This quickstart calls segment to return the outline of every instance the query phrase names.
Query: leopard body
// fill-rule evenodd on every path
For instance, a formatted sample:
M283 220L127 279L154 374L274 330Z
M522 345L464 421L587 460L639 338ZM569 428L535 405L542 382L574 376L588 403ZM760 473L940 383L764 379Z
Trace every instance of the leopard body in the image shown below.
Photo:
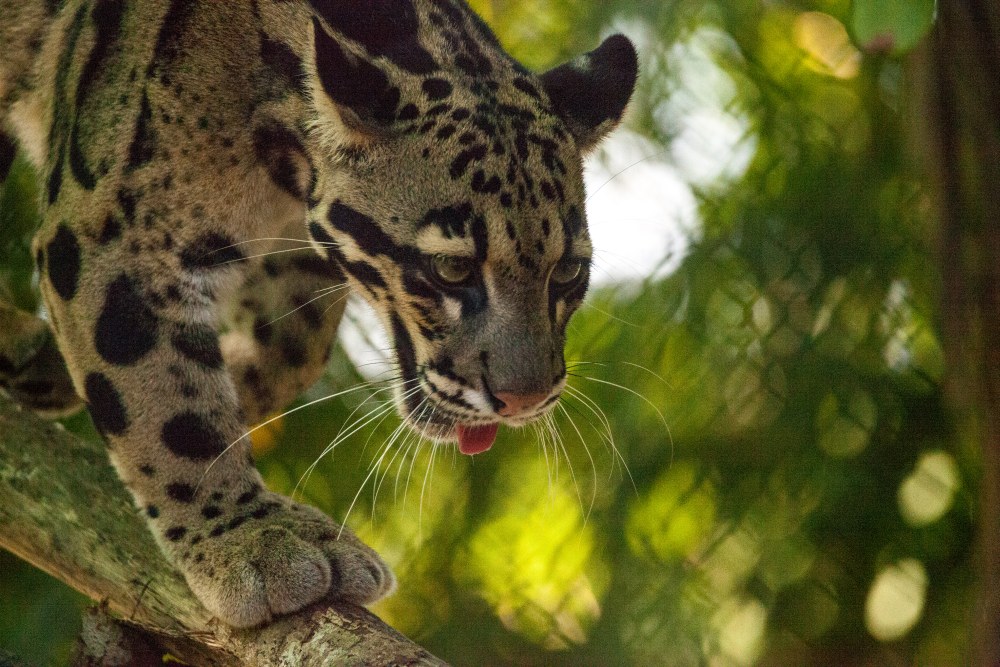
M344 283L371 303L392 338L398 369L396 402L409 425L436 440L454 440L466 432L526 423L555 404L566 377L563 349L566 325L587 289L591 250L585 222L581 158L619 121L636 80L636 54L627 39L612 36L598 49L538 77L507 55L484 23L460 0L261 0L234 2L183 0L0 0L0 183L18 145L40 173L43 220L34 245L49 322L65 367L40 320L0 304L0 386L42 412L72 408L75 387L109 446L109 456L163 548L207 608L231 626L253 626L328 596L368 604L393 590L394 576L375 552L323 514L265 489L250 455L246 429L293 399L322 373L343 307L312 302L317 292Z

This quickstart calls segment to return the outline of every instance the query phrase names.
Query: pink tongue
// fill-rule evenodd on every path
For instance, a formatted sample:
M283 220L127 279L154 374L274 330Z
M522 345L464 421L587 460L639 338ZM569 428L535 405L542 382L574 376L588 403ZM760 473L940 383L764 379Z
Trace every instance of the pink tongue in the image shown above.
M456 427L460 452L466 455L475 455L489 450L492 446L495 440L499 425L495 423L486 425L470 426L459 424Z

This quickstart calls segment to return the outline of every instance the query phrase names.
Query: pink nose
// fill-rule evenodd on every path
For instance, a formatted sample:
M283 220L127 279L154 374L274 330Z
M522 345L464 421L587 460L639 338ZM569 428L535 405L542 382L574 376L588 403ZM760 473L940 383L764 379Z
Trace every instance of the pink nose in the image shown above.
M509 392L499 392L494 395L505 404L497 411L501 416L508 417L514 417L522 414L536 407L545 401L549 396L551 392L542 392L526 394L520 394Z

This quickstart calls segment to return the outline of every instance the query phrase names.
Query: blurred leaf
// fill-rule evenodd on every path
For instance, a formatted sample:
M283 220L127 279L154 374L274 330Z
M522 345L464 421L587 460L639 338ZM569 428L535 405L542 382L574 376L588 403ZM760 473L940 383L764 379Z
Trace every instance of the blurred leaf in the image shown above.
M856 41L866 51L896 55L901 55L915 48L931 28L936 17L936 0L855 0L852 9L852 28Z

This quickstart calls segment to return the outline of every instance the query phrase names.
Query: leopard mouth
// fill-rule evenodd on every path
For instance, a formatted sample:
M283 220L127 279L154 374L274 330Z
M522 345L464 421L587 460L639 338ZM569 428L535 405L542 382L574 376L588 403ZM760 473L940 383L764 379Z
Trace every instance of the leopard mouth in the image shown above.
M440 417L426 420L408 420L411 427L429 439L439 442L457 442L460 453L470 456L483 453L491 449L495 441L499 430L500 422L473 423L460 418Z

